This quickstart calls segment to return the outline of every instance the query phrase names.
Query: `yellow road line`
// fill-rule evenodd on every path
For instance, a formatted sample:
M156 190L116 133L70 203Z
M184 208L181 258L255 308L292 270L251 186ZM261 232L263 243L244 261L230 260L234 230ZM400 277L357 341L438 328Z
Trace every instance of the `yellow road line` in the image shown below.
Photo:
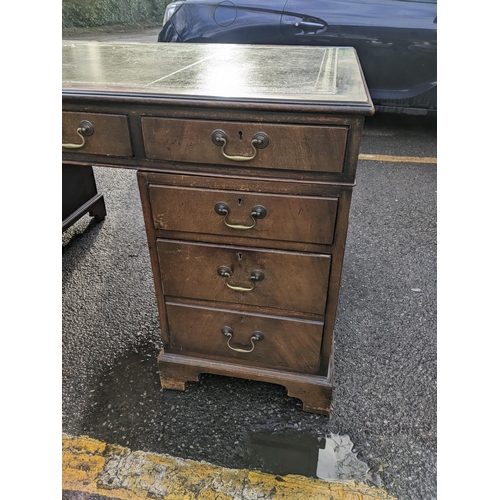
M248 470L227 469L207 463L181 459L170 456L131 450L117 445L112 445L84 436L76 437L63 435L62 452L62 489L77 492L84 492L112 499L129 500L143 500L147 498L166 500L231 500L238 496L245 498L285 498L289 500L397 500L382 489L351 481L343 482L328 482L296 475L279 476Z
M385 162L399 162L418 163L437 164L437 158L433 157L420 157L398 156L383 155L373 154L359 154L359 160L369 160Z

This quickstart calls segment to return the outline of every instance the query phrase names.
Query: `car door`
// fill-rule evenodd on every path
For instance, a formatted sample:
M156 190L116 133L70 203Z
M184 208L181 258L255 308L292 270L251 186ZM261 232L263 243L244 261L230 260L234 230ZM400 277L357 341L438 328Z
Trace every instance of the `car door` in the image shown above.
M171 19L181 41L186 42L233 43L265 44L279 44L281 16L286 0L225 0L220 2L215 0L186 0Z
M237 43L279 44L281 17L286 0L233 0L237 12L235 20L229 29L237 33L236 37Z
M434 87L437 79L436 48L436 0L421 1L405 0L315 0L314 2L305 0L288 0L283 13L280 31L280 43L287 44L338 46L353 46L356 50L373 99L396 99L412 97Z

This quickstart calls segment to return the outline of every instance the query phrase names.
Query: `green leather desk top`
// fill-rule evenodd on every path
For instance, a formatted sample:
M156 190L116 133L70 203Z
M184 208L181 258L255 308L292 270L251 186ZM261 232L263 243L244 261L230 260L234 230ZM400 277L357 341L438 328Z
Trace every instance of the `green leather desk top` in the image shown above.
M324 47L205 44L130 43L64 41L62 48L62 80L63 94L123 94L139 96L164 96L210 100L260 102L264 101L356 107L358 113L373 114L373 106L362 73L355 50L348 47Z

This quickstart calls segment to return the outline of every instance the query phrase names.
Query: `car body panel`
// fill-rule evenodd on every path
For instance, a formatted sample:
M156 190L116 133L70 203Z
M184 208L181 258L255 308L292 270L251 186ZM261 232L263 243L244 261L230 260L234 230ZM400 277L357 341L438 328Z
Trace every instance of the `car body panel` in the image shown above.
M338 0L334 2L330 0L314 0L314 17L307 14L313 10L304 0L288 0L282 17L280 40L283 44L342 46L353 46L358 54L372 98L409 98L429 89L436 84L436 33L434 21L436 4L395 0ZM308 29L308 24L312 24L312 29Z
M211 0L185 0L176 2L181 5L159 34L158 42L192 42L300 45L351 46L356 49L372 99L377 110L415 114L435 114L437 110L437 10L435 1L393 0L226 0L222 2Z
M174 15L170 23L174 28L178 39L169 39L168 26L163 28L158 41L171 42L185 42L198 43L202 42L221 43L280 44L280 28L281 16L286 0L280 0L269 2L270 6L261 0L247 0L241 2L202 0L179 2L181 6Z

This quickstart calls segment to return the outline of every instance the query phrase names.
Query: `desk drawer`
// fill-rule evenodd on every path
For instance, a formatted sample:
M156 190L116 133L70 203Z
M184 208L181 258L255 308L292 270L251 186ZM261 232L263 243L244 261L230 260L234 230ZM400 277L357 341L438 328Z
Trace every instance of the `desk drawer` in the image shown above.
M348 131L348 127L334 126L320 126L288 125L261 123L247 123L187 120L147 117L142 117L142 126L146 157L151 159L264 168L342 173ZM254 151L251 144L256 133L266 133L269 142L266 147ZM222 130L226 136L226 143L224 147L213 144L212 135L215 130ZM236 161L225 157L223 152L229 156L247 157L246 161ZM247 160L254 155L253 159Z
M88 113L63 112L62 117L62 140L63 144L73 144L78 145L82 144L82 140L77 131L80 125L83 120L90 122L94 130L93 134L89 136L84 135L85 143L82 147L76 148L63 148L63 152L104 155L109 156L132 157L132 150L127 116L119 115Z
M338 203L338 198L300 197L282 195L176 187L149 185L149 191L154 225L157 230L175 231L287 241L324 244L332 244ZM263 207L265 212L260 212L261 217L252 215L256 211L255 207ZM226 208L221 208L220 203L226 204ZM214 210L219 206L219 211Z
M170 352L250 365L257 365L277 369L285 369L306 373L315 373L318 369L323 327L323 323L298 320L284 317L268 316L177 304L166 303L170 344ZM252 341L252 336L262 338ZM222 334L223 328L227 335Z
M163 293L167 296L258 306L324 315L330 268L330 255L312 254L262 249L244 248L158 239L156 243L159 260Z

